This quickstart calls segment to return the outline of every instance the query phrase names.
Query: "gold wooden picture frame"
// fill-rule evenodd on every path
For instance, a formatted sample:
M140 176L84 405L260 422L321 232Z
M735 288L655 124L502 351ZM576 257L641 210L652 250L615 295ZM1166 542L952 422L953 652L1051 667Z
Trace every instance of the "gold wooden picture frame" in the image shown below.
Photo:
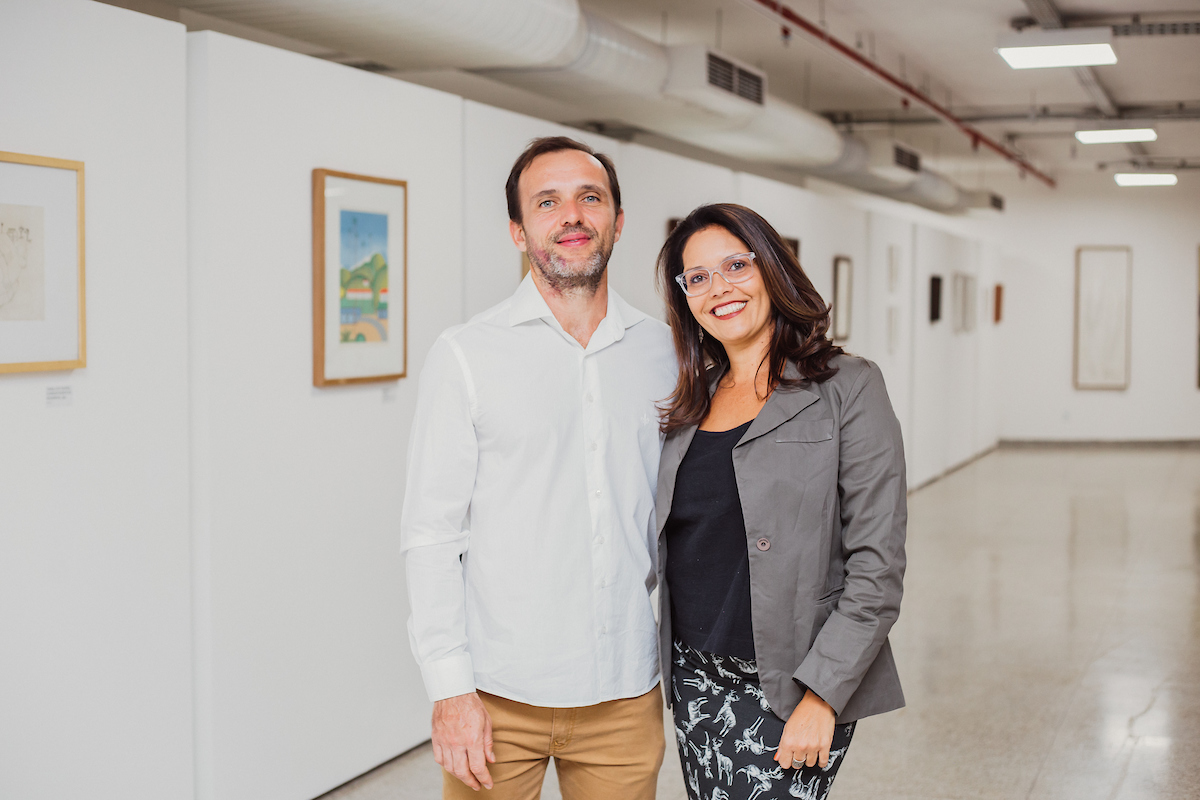
M85 199L84 162L0 151L0 374L68 370L86 367L85 238Z
M322 387L393 381L407 377L407 181L314 168L312 175L313 189L313 384Z

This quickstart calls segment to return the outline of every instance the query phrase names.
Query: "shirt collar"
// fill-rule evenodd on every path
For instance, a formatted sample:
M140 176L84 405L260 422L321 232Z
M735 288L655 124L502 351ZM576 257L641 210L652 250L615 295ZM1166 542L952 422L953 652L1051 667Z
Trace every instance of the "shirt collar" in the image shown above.
M536 287L531 274L527 274L512 297L512 303L508 316L508 326L513 327L535 319L543 319L557 323L552 311ZM608 287L608 304L605 320L601 322L601 327L611 325L615 331L622 332L613 338L620 339L624 331L645 319L646 315L628 303L615 292L610 283Z

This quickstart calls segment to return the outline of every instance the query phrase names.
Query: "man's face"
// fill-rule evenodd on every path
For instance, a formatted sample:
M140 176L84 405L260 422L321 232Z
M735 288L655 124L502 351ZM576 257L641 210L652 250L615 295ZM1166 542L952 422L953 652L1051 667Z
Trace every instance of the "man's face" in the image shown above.
M610 190L606 171L597 159L579 150L562 150L536 157L521 175L518 186L523 219L521 224L510 221L510 232L518 248L526 252L532 265L547 284L558 291L575 290L595 291L603 277L614 244L619 238L624 219L623 214L617 212Z

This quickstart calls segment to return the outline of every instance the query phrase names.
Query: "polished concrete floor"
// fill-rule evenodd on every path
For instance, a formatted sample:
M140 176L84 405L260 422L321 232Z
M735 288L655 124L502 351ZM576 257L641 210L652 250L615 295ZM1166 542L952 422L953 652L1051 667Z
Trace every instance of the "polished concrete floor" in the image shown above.
M862 722L831 796L835 800L936 800L941 798L1135 800L1200 799L1200 448L1049 447L1002 449L911 495L908 564L903 610L892 637L908 701L907 709ZM440 775L427 744L328 796L325 800L423 800L440 797ZM685 798L675 755L670 751L660 778L660 799ZM553 800L560 796L551 776L542 797Z

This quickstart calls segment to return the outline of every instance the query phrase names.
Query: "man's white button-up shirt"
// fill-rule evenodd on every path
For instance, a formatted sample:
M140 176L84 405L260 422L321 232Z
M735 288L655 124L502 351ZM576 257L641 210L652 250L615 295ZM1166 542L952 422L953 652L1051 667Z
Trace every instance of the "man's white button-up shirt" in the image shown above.
M422 370L410 446L402 529L411 607L409 634L431 701L479 690L542 707L574 707L641 695L655 686L659 676L655 617L649 596L655 585L656 537L654 506L661 443L657 407L675 387L676 363L668 327L633 308L609 289L607 313L585 348L564 331L528 276L510 299L439 336Z

